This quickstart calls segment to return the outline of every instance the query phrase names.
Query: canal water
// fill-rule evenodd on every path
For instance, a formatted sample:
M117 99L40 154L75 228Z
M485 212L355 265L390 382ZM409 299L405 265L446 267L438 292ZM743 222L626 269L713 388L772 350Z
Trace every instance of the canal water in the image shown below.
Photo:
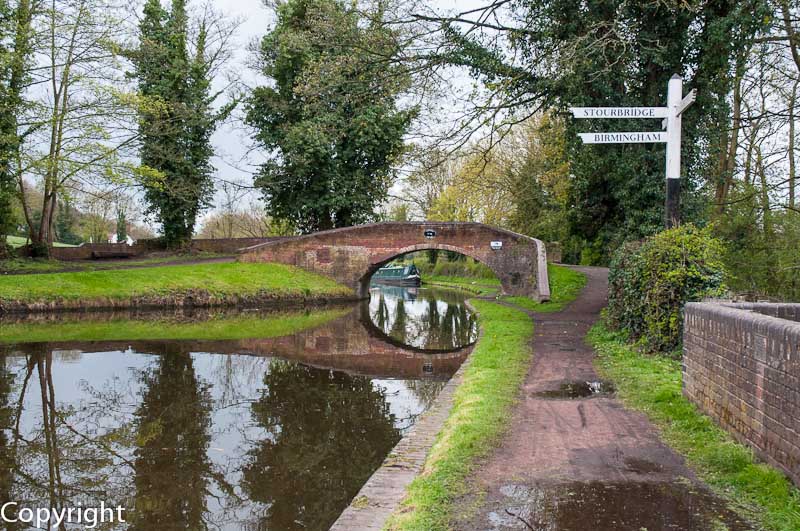
M196 314L125 314L42 317L37 320L0 322L0 502L15 501L19 508L123 506L126 523L97 527L101 529L160 530L327 530L394 445L428 407L465 358L477 336L477 323L460 293L430 289L385 287L372 290L370 300L354 306L279 312L207 312ZM6 524L8 529L30 529L26 525Z

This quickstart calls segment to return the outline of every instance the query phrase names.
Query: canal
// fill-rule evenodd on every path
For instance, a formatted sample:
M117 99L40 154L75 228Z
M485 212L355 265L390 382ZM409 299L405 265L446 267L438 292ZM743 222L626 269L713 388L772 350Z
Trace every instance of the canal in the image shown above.
M0 322L0 502L15 501L20 508L123 506L127 523L105 529L158 530L323 530L329 527L402 436L431 405L437 394L467 356L478 332L476 320L459 292L420 288L384 287L373 289L369 300L352 306L280 311L209 311L190 314L85 314ZM8 529L29 529L25 525L9 524Z

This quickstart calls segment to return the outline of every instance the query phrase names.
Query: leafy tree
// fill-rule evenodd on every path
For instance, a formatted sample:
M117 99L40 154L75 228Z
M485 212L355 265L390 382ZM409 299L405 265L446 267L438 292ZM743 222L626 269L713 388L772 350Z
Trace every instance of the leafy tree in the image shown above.
M274 158L262 166L255 183L262 188L269 214L275 218L289 220L304 233L352 225L372 219L377 205L385 199L393 175L392 166L404 151L403 137L415 113L413 109L399 110L397 98L407 88L409 80L397 67L380 60L397 52L396 34L383 24L381 10L366 15L352 4L339 0L288 0L277 5L277 25L262 39L259 56L262 71L273 83L253 90L247 106L247 122L256 129L255 139Z
M520 160L509 169L514 209L509 222L510 229L548 241L564 242L569 239L567 220L567 213L569 209L570 167L566 150L565 127L564 120L551 113L547 113L530 120L523 125L519 140L512 145L510 151L517 153Z
M223 52L224 40L219 49L211 50L208 43L213 24L206 17L200 21L191 51L189 42L190 30L185 0L173 0L170 10L164 9L159 0L147 0L140 26L140 46L134 55L135 73L144 102L140 110L141 160L143 165L156 171L159 176L145 185L145 196L150 213L161 223L164 238L169 247L185 246L192 237L198 214L209 204L213 190L211 158L213 154L210 138L218 123L229 115L233 108L233 102L216 111L211 107L218 95L210 92L212 71L225 56ZM231 28L221 28L229 34Z
M127 240L127 223L125 211L123 209L119 209L117 213L116 235L118 243L125 243Z
M421 20L441 25L444 42L429 59L434 67L444 63L469 67L485 88L486 100L476 103L472 117L497 133L544 107L560 109L573 105L657 105L665 101L667 81L675 72L685 76L688 85L698 89L698 102L684 118L685 204L684 214L687 219L700 218L704 205L692 192L698 186L716 187L719 176L726 171L722 156L730 142L728 95L732 86L738 51L753 40L766 18L765 0L706 2L646 2L554 0L541 1L519 0L510 3L498 0L456 16L417 16ZM608 251L624 239L634 239L657 231L663 224L664 180L664 146L656 145L583 146L577 139L578 130L635 130L659 127L654 121L596 120L567 122L565 135L571 172L574 177L569 193L569 232L584 241L591 261L607 261Z
M13 228L12 201L19 171L15 164L20 147L21 140L18 128L18 118L24 104L23 93L26 86L26 67L33 50L33 35L31 25L33 14L37 4L36 0L19 0L15 5L7 0L0 0L0 253L5 246L5 235Z
M56 215L55 230L58 241L68 244L78 244L82 243L82 238L75 233L77 222L74 208L68 200L64 200L59 203Z
M138 171L129 161L131 153L126 151L133 143L136 135L131 127L123 76L118 64L118 48L114 42L119 32L118 8L109 0L53 0L33 14L32 29L37 35L48 35L46 39L34 39L36 60L22 66L30 88L24 92L25 102L20 108L18 140L15 167L19 199L35 254L47 254L55 239L59 201L71 192L78 191L96 195L98 186L113 183L118 186ZM36 205L30 202L34 197L25 189L29 186L37 186ZM50 90L34 89L46 85Z

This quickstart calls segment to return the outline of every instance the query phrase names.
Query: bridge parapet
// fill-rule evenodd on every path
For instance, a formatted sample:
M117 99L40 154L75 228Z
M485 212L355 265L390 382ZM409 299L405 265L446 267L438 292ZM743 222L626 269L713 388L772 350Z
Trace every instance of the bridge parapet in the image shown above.
M476 259L490 268L500 280L504 294L529 296L538 300L549 300L550 294L545 245L539 240L505 230L478 223L442 222L385 222L324 231L285 240L270 242L243 249L239 257L242 262L273 262L284 263L329 276L350 287L362 297L367 297L370 278L375 271L398 256L412 252L432 249L454 251Z

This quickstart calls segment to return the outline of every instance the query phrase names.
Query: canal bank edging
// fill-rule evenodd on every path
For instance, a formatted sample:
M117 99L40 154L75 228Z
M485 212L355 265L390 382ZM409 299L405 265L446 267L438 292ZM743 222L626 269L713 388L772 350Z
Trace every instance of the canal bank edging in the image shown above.
M475 347L483 338L483 328L479 326L479 334L467 358L435 399L433 406L427 411L422 416L392 450L382 464L370 477L350 503L331 527L329 531L376 530L383 529L390 516L398 509L406 494L407 488L416 477L421 473L428 455L448 417L453 406L455 393L463 381L464 374L472 361ZM477 310L466 300L467 307L477 315Z
M308 306L320 307L357 302L363 299L354 295L323 295L286 294L267 292L259 292L251 294L212 294L204 290L197 289L178 293L161 295L149 294L117 299L109 298L86 298L24 301L16 300L0 300L0 316L21 316L39 314L60 314L94 312L204 309L223 309L227 308L246 309L300 308Z

